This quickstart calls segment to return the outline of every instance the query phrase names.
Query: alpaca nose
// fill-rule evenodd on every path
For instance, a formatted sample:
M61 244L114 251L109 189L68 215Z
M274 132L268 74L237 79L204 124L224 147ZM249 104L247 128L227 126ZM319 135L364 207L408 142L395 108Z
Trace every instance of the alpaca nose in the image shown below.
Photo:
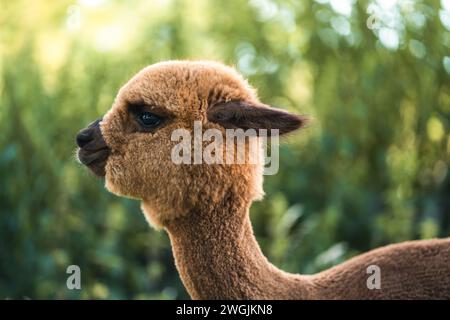
M96 132L99 131L99 123L100 123L102 119L99 119L92 123L86 128L82 130L77 134L76 138L76 142L78 146L78 147L82 148L91 142L96 138Z
M76 141L77 145L81 148L88 144L89 142L93 140L93 135L91 131L87 129L83 129L76 137Z

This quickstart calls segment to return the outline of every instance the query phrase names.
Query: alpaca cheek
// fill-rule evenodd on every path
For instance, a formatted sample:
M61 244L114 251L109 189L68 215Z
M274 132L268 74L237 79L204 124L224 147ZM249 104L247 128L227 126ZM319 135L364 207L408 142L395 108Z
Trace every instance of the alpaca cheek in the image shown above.
M142 193L137 190L136 186L135 179L133 179L134 173L129 171L129 166L126 165L126 159L120 156L115 155L111 155L108 160L106 167L105 186L107 190L116 195L128 197L136 199L142 199Z
M108 191L119 196L129 196L129 193L124 185L124 181L127 179L123 175L123 170L121 170L122 167L119 161L116 161L113 156L109 157L106 167L105 186Z

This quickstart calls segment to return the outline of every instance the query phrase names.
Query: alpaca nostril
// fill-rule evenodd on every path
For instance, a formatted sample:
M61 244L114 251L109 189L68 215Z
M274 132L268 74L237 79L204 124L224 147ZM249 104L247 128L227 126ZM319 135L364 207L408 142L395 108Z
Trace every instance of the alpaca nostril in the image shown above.
M77 145L81 148L83 147L93 140L92 130L82 130L82 131L78 133L76 137L76 141Z

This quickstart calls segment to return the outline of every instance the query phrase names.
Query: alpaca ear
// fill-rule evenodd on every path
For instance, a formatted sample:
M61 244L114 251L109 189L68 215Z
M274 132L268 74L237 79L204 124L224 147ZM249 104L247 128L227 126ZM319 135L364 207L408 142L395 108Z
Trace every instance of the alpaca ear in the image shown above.
M244 130L251 129L255 129L258 135L259 129L268 129L267 134L271 135L270 129L279 129L279 135L283 135L290 132L305 126L310 119L306 116L300 116L278 109L263 105L253 105L246 102L236 101L227 102L211 106L207 111L207 116L209 121L219 124L226 128L234 129L239 128Z

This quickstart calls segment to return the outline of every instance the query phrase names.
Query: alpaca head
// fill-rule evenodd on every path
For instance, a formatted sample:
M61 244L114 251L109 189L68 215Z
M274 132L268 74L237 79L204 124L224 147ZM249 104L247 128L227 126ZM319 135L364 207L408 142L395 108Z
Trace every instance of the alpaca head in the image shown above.
M142 70L121 88L111 108L104 116L79 133L77 139L79 160L99 176L105 176L107 189L113 193L141 200L143 210L148 220L154 225L161 227L169 220L184 215L198 213L213 208L230 192L234 192L246 204L262 196L262 175L263 159L256 157L257 161L248 161L250 152L259 152L259 147L252 149L248 147L251 141L258 143L259 139L256 135L245 140L245 154L243 163L231 164L225 160L221 163L199 163L194 160L190 163L174 161L174 151L181 140L173 138L173 133L181 129L185 133L190 133L194 144L194 123L201 126L200 130L203 134L209 129L215 129L225 137L225 129L278 129L280 135L302 127L306 119L278 109L271 108L259 102L255 92L235 70L218 63L202 62L171 61L152 65ZM219 159L225 156L225 139L214 152ZM204 146L216 140L212 137L210 142L202 141L199 145Z

